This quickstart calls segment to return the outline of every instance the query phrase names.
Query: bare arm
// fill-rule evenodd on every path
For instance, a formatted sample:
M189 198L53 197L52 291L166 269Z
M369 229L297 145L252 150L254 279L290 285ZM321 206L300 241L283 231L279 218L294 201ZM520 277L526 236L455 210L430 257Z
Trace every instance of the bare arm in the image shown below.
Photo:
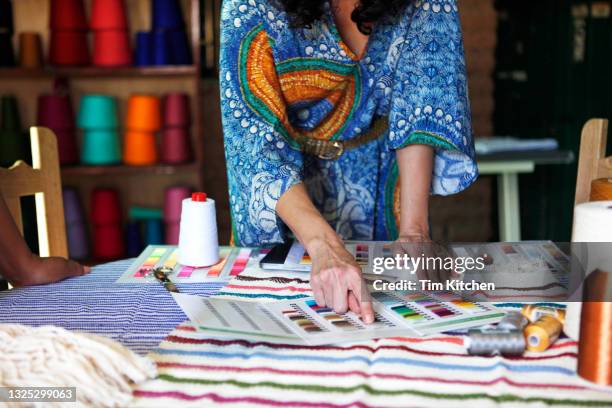
M406 147L396 151L400 177L400 201L401 213L399 229L399 238L411 240L429 240L428 209L433 166L433 147L417 144Z
M311 275L311 284L315 298L319 305L333 308L337 313L343 313L349 310L361 315L362 319L367 323L373 322L374 318L368 291L362 279L360 267L346 250L342 241L313 204L303 184L297 184L287 191L280 199L276 208L277 213L293 232L312 258L313 264Z
M0 196L0 275L16 286L25 286L49 283L57 281L73 276L79 276L89 272L89 268L85 268L78 263L60 258L41 258L32 253L21 236L1 195Z

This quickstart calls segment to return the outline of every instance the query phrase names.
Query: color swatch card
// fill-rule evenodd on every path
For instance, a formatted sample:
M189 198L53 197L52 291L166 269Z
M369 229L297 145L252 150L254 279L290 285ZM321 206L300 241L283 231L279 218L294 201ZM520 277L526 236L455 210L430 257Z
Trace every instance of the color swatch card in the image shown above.
M267 303L259 303L221 299L207 298L183 294L173 294L175 300L190 319L212 336L229 337L283 343L297 343L301 339L302 344L317 345L356 341L397 336L419 336L451 330L468 328L498 322L504 316L504 312L487 305L455 299L449 293L448 302L437 296L410 293L403 295L399 292L375 292L373 306L375 313L375 322L369 325L364 324L358 316L351 312L340 314L327 307L319 307L313 298Z
M152 245L147 247L124 274L115 283L158 283L153 274L153 270L162 267L172 282L179 283L198 283L216 281L227 281L243 272L251 258L252 250L248 248L226 247L220 247L220 261L214 266L203 268L196 268L182 265L178 263L178 248L174 246L164 246Z

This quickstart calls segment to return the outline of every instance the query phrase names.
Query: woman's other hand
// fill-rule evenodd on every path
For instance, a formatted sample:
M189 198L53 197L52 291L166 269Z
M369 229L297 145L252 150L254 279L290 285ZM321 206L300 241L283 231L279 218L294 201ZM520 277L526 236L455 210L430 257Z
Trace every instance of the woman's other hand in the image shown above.
M414 271L410 271L420 280L429 280L433 282L445 282L454 275L454 270L449 270L444 268L445 261L453 256L450 252L447 247L431 240L428 234L418 233L407 233L399 236L394 245L394 252L401 255L405 254L414 259L421 258L422 260L418 268Z
M309 243L309 254L312 259L312 267L310 283L318 305L331 308L337 313L343 314L349 310L359 315L367 325L375 320L370 295L366 284L363 279L361 269L352 256L345 248L342 242L338 238L338 242L322 241Z
M82 276L90 272L90 267L82 265L74 261L57 257L43 258L32 254L31 259L23 265L22 269L11 283L17 286L28 286L39 285L57 282L68 278Z

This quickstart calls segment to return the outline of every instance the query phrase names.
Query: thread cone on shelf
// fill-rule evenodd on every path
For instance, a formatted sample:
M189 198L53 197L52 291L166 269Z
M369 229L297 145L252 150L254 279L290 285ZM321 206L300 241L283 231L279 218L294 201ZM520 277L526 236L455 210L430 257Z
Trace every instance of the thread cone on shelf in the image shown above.
M71 101L69 95L58 95L52 94L38 96L37 125L47 127L53 130L57 138L59 154L60 164L65 165L74 164L78 162L78 155L74 117Z
M133 95L128 99L128 103L126 119L126 128L130 130L152 132L158 131L161 127L161 113L160 100L158 97L149 95Z
M165 222L178 222L180 219L182 208L182 203L184 199L191 197L192 191L189 187L178 186L176 187L171 187L165 190L164 197L164 208L163 217Z
M164 231L165 233L165 245L178 245L179 241L180 231L180 222L166 222Z
M184 27L184 22L180 5L177 0L152 0L152 26L154 30L167 29L179 29Z
M75 127L75 119L70 98L68 95L43 94L38 96L37 111L37 124L54 129L71 129Z
M145 32L141 31L136 34L135 59L135 65L143 67L155 65L154 64L153 35L149 32Z
M169 164L177 164L188 163L191 159L191 151L188 131L184 128L167 128L162 131L161 154L161 162Z
M164 127L188 127L191 123L191 112L189 100L189 96L185 93L176 92L167 94L164 99Z
M108 188L97 188L92 192L91 199L91 219L94 224L98 225L119 223L121 219L121 209L119 197L119 194L116 190Z
M79 260L87 259L89 256L89 242L85 225L85 221L77 191L71 188L65 188L63 191L63 199L69 254L71 258Z
M78 120L78 127L86 129L106 129L117 128L119 125L117 114L117 102L115 98L107 95L90 94L82 97L80 101L80 106Z
M124 240L121 228L119 224L115 225L108 225L94 226L94 258L101 260L114 260L122 258L125 252Z
M88 165L112 165L121 163L121 152L119 140L119 136L116 129L88 129L84 131L82 148L81 153L81 163Z
M102 30L94 32L94 49L92 61L94 65L99 66L117 67L118 66L129 66L132 62L132 52L130 48L128 31L122 30Z
M35 32L22 32L19 36L19 65L24 68L33 69L39 68L43 65L42 56L42 46L40 34Z
M10 167L18 160L27 160L29 156L28 152L29 152L27 140L23 133L17 130L0 130L0 167Z
M74 188L67 187L63 189L62 193L63 195L63 201L65 218L66 224L69 224L84 221L84 216L78 193Z
M158 245L163 244L164 240L163 233L163 229L161 220L150 219L145 221L145 245Z
M5 167L9 167L13 165L16 160L25 160L29 159L29 145L28 140L21 131L21 124L17 101L15 95L5 95L0 98L0 166Z
M49 25L52 30L87 30L88 26L86 17L84 4L82 0L51 0L50 3Z
M11 34L5 33L0 33L0 67L15 67L15 58L13 46L12 41Z
M129 165L140 166L157 164L158 158L155 136L152 132L148 132L132 131L128 130L125 134L123 162Z
M93 0L91 7L90 26L92 30L119 30L128 31L128 25L125 5L123 0Z
M171 52L171 60L173 65L189 65L193 63L192 55L187 36L186 32L183 30L172 30L168 32L168 40Z
M9 0L0 0L0 33L6 33L10 35L14 34L14 26L13 13L12 2Z
M59 156L59 160L61 165L72 165L77 164L79 160L78 155L78 150L76 140L76 129L52 129L56 135L58 147Z
M64 66L81 66L88 65L90 61L89 51L86 31L51 31L50 37L49 54L49 62L51 65Z
M17 100L14 95L3 95L0 99L0 130L17 131L21 131L21 123L18 106Z
M164 211L163 215L164 221L165 243L168 245L178 245L180 229L180 220L183 200L191 197L192 191L190 188L182 186L167 188L164 194Z
M126 229L126 255L129 257L137 257L141 253L144 248L142 237L141 226L141 222L135 221L128 223Z
M172 65L172 57L170 49L170 43L169 36L167 31L157 31L153 33L153 64L157 66Z

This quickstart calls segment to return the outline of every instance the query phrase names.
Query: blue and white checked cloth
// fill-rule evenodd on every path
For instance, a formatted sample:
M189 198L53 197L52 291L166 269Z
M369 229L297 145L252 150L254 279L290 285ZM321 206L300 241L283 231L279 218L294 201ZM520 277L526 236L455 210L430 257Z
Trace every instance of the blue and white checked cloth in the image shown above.
M156 347L176 326L188 319L161 284L117 284L113 283L125 272L133 260L123 260L94 267L90 274L51 285L14 289L10 291L0 291L0 323L14 323L32 326L53 325L70 330L87 332L105 336L116 340L137 353L145 354ZM218 292L223 285L219 283L199 283L201 284L177 285L181 292L209 296Z

